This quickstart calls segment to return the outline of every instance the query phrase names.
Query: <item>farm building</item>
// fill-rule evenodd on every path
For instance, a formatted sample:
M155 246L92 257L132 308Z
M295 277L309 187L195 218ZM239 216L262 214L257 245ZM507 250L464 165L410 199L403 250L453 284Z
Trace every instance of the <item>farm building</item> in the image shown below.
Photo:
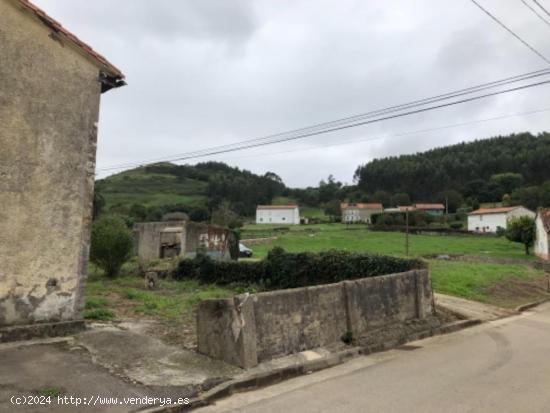
M2 208L0 215L0 331L5 326L15 326L9 331L23 331L30 324L42 322L28 330L34 331L50 328L79 325L84 304L84 288L87 274L96 153L97 128L101 93L125 84L124 75L114 66L28 0L0 0L0 125L0 197Z
M380 213L384 211L383 207L381 203L341 203L342 223L371 223L371 218L373 214Z
M514 206L512 207L488 208L482 208L474 211L468 214L468 231L483 233L496 233L500 227L502 229L507 229L507 223L510 219L524 216L528 216L533 218L537 215L532 211L522 206Z
M229 229L207 224L184 221L163 221L157 222L135 223L134 228L134 252L142 261L149 261L161 258L171 258L180 256L193 257L201 250L207 255L215 259L230 259L230 244L235 235Z
M546 259L546 260L550 259L550 209L540 209L537 214L536 221L536 238L534 248L535 254L541 258Z
M299 207L293 204L291 205L258 205L256 212L256 224L286 224L293 225L300 224L300 218Z
M443 215L445 211L445 207L443 204L439 203L418 203L414 205L414 209L417 211L421 211L433 216L438 216Z

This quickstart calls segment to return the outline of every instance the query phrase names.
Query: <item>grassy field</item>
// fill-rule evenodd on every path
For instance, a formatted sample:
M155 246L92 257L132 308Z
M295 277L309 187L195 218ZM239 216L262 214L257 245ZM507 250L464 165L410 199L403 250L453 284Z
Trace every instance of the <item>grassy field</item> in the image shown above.
M436 292L452 295L505 307L513 308L519 305L549 297L547 289L547 276L543 271L534 269L528 265L522 264L504 264L473 262L447 261L441 261L431 260L430 265L433 287Z
M547 291L547 280L544 272L533 269L528 263L534 257L525 255L522 244L512 243L503 238L479 236L409 235L410 251L411 256L433 258L438 255L465 255L491 258L497 260L501 258L512 258L518 260L517 264L430 260L434 291L507 307L511 307L548 297ZM366 226L353 226L349 227L339 224L324 224L320 225L286 227L251 225L244 228L242 237L252 236L260 231L266 235L277 236L277 240L252 246L255 258L264 258L272 247L279 246L290 252L318 252L331 249L384 254L400 256L405 256L405 234L394 232L376 232L367 230Z
M367 230L366 226L358 225L348 226L341 224L321 224L305 226L290 226L287 232L282 231L272 234L278 236L277 240L264 244L252 246L255 257L263 258L272 247L279 246L290 252L312 251L317 252L332 249L338 249L357 252L365 252L405 256L405 234L396 232L376 232ZM473 255L496 257L505 257L521 259L530 259L525 254L521 244L512 243L503 238L480 236L463 236L455 235L451 236L435 235L409 235L409 241L410 255L415 256L431 256L440 254ZM277 226L249 225L244 228L242 235L243 240L252 235L257 231L268 232Z

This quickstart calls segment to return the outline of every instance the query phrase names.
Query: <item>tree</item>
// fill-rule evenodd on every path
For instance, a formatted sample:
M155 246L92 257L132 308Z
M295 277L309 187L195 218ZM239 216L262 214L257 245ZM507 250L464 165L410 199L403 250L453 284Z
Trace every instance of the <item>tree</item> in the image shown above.
M321 180L319 184L319 200L324 203L330 201L334 199L340 199L340 191L342 187L342 183L334 179L333 175L329 175L327 181Z
M464 202L462 195L458 191L454 190L448 190L440 193L437 198L442 203L447 205L449 213L454 213L457 209L461 207Z
M390 206L391 202L391 196L388 192L384 191L377 191L373 194L372 199L373 201L381 203L385 208Z
M335 199L325 203L324 207L324 211L326 215L330 216L333 221L339 221L341 218L341 208L339 199Z
M208 211L205 207L199 206L198 207L192 208L189 215L191 221L199 222L203 222L208 220L209 216L209 212Z
M108 277L113 277L117 276L122 266L129 258L132 250L133 242L132 234L121 218L113 215L104 215L97 220L93 225L91 237L91 241L90 260L103 269Z
M506 238L511 241L520 243L524 244L526 254L529 255L530 253L529 248L534 244L536 233L535 219L527 216L521 216L523 217L514 218L508 221L507 228L505 234Z
M406 206L411 204L410 196L406 193L402 192L401 193L397 193L392 196L391 199L391 205L395 207L402 206Z
M211 222L214 224L227 227L231 229L242 227L243 224L239 216L236 212L232 210L230 204L227 202L222 202L220 206L212 213Z
M532 210L536 210L540 204L539 193L539 187L535 186L526 187L520 188L512 192L511 197L511 201L513 205L522 205Z
M504 194L509 194L516 189L522 186L524 179L521 173L517 173L508 172L506 173L495 174L490 177L490 182L496 184Z
M129 211L129 215L133 218L134 218L138 221L144 221L146 218L148 213L147 209L144 205L140 204L134 204L130 207Z

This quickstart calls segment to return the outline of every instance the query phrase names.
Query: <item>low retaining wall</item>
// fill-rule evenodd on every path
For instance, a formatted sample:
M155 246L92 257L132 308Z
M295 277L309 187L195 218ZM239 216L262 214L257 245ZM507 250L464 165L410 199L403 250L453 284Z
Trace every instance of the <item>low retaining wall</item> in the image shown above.
M263 361L279 356L337 343L345 333L351 332L355 338L388 324L414 319L422 319L433 312L433 301L429 270L415 270L406 272L366 278L325 285L274 291L250 295L240 295L230 299L204 300L199 307L197 317L198 352L246 368L252 367Z

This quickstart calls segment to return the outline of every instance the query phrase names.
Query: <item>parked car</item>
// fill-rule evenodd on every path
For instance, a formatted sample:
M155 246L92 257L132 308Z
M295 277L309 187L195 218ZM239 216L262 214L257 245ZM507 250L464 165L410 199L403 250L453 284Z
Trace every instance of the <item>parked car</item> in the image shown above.
M244 244L240 243L239 244L239 257L243 257L248 258L252 257L253 253L253 251L245 246Z

